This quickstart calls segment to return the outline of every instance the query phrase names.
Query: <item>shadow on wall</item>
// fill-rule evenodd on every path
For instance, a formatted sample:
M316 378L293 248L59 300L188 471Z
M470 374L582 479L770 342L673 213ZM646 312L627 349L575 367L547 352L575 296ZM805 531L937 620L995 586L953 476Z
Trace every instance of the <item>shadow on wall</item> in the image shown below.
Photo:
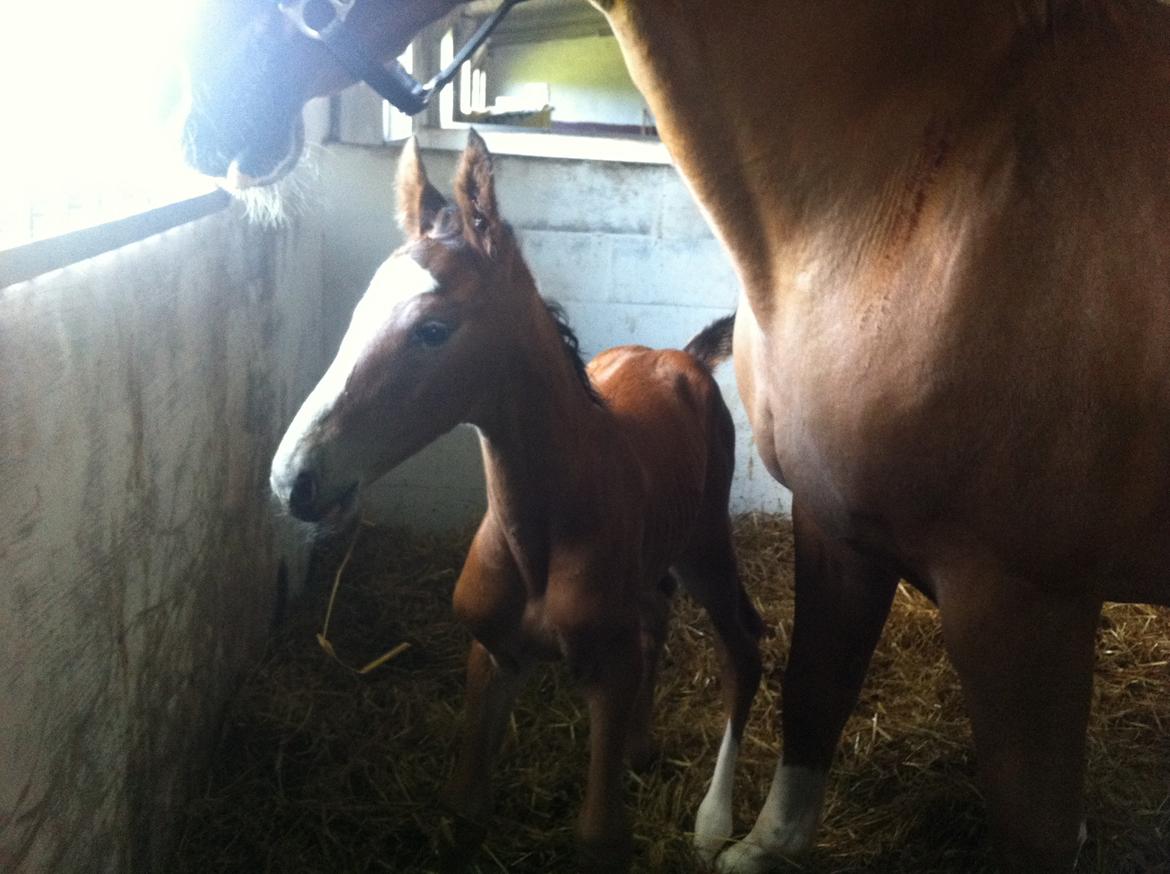
M303 545L275 531L267 494L268 461L285 422L322 367L320 233L308 220L278 232L246 225L230 210L0 292L0 468L6 482L0 538L0 632L8 669L1 693L0 868L6 871L161 871L174 837L172 830L196 775L202 771L226 699L244 666L259 653L274 616L282 554L290 563L286 578L300 580Z

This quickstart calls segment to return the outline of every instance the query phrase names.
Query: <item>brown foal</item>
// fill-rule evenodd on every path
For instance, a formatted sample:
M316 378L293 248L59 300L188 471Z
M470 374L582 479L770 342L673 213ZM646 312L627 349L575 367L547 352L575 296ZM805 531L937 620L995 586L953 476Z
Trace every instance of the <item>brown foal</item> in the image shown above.
M465 735L446 797L457 816L456 840L445 861L449 870L464 866L476 852L489 802L488 775L514 700L534 661L564 658L583 688L590 716L590 763L578 831L592 870L626 870L631 840L622 798L623 766L650 756L650 723L656 668L665 633L673 578L705 608L715 626L728 724L712 783L695 822L698 852L710 861L731 832L731 787L736 753L760 675L760 620L740 585L730 533L728 499L734 463L733 424L710 369L730 352L731 318L713 324L682 351L629 346L609 349L584 368L571 330L539 294L511 230L498 214L490 154L473 131L457 172L453 206L429 184L413 143L405 148L397 177L400 221L409 240L382 265L357 309L336 359L293 421L273 461L272 488L296 516L313 521L353 499L360 489L462 421L480 431L489 503L454 592L454 610L473 635L467 673Z

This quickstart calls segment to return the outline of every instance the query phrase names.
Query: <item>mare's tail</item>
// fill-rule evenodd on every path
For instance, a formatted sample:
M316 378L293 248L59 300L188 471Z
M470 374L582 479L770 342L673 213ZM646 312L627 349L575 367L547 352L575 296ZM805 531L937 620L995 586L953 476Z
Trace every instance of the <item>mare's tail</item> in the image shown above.
M693 356L710 371L731 356L732 350L735 312L713 322L692 338L683 350Z

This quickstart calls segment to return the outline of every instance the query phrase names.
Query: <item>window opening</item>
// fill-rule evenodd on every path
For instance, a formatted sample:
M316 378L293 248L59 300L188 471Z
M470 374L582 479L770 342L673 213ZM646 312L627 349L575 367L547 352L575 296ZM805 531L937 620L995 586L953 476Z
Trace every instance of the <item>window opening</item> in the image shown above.
M183 40L190 29L196 0L104 0L62 0L52 3L17 3L6 9L5 27L0 30L0 106L4 106L5 130L0 140L0 251L112 220L210 191L214 185L182 164L178 132L184 108Z

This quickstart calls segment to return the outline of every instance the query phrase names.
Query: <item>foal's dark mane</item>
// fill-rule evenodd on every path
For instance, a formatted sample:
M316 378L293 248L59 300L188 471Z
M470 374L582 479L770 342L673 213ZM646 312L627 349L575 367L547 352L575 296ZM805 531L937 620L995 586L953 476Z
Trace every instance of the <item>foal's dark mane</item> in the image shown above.
M579 341L573 329L569 324L563 308L559 303L541 298L558 331L567 356L571 363L578 378L590 399L596 406L604 406L604 401L597 391L588 374L587 369L579 348Z
M579 339L569 323L563 307L558 303L540 297L559 334L566 354L581 384L592 403L598 406L604 406L604 401L597 391L588 374L585 362L580 351ZM432 238L448 245L463 246L468 245L463 236L462 219L455 205L449 204L437 212L427 235ZM505 229L508 237L514 242L515 238L510 225L505 223Z

